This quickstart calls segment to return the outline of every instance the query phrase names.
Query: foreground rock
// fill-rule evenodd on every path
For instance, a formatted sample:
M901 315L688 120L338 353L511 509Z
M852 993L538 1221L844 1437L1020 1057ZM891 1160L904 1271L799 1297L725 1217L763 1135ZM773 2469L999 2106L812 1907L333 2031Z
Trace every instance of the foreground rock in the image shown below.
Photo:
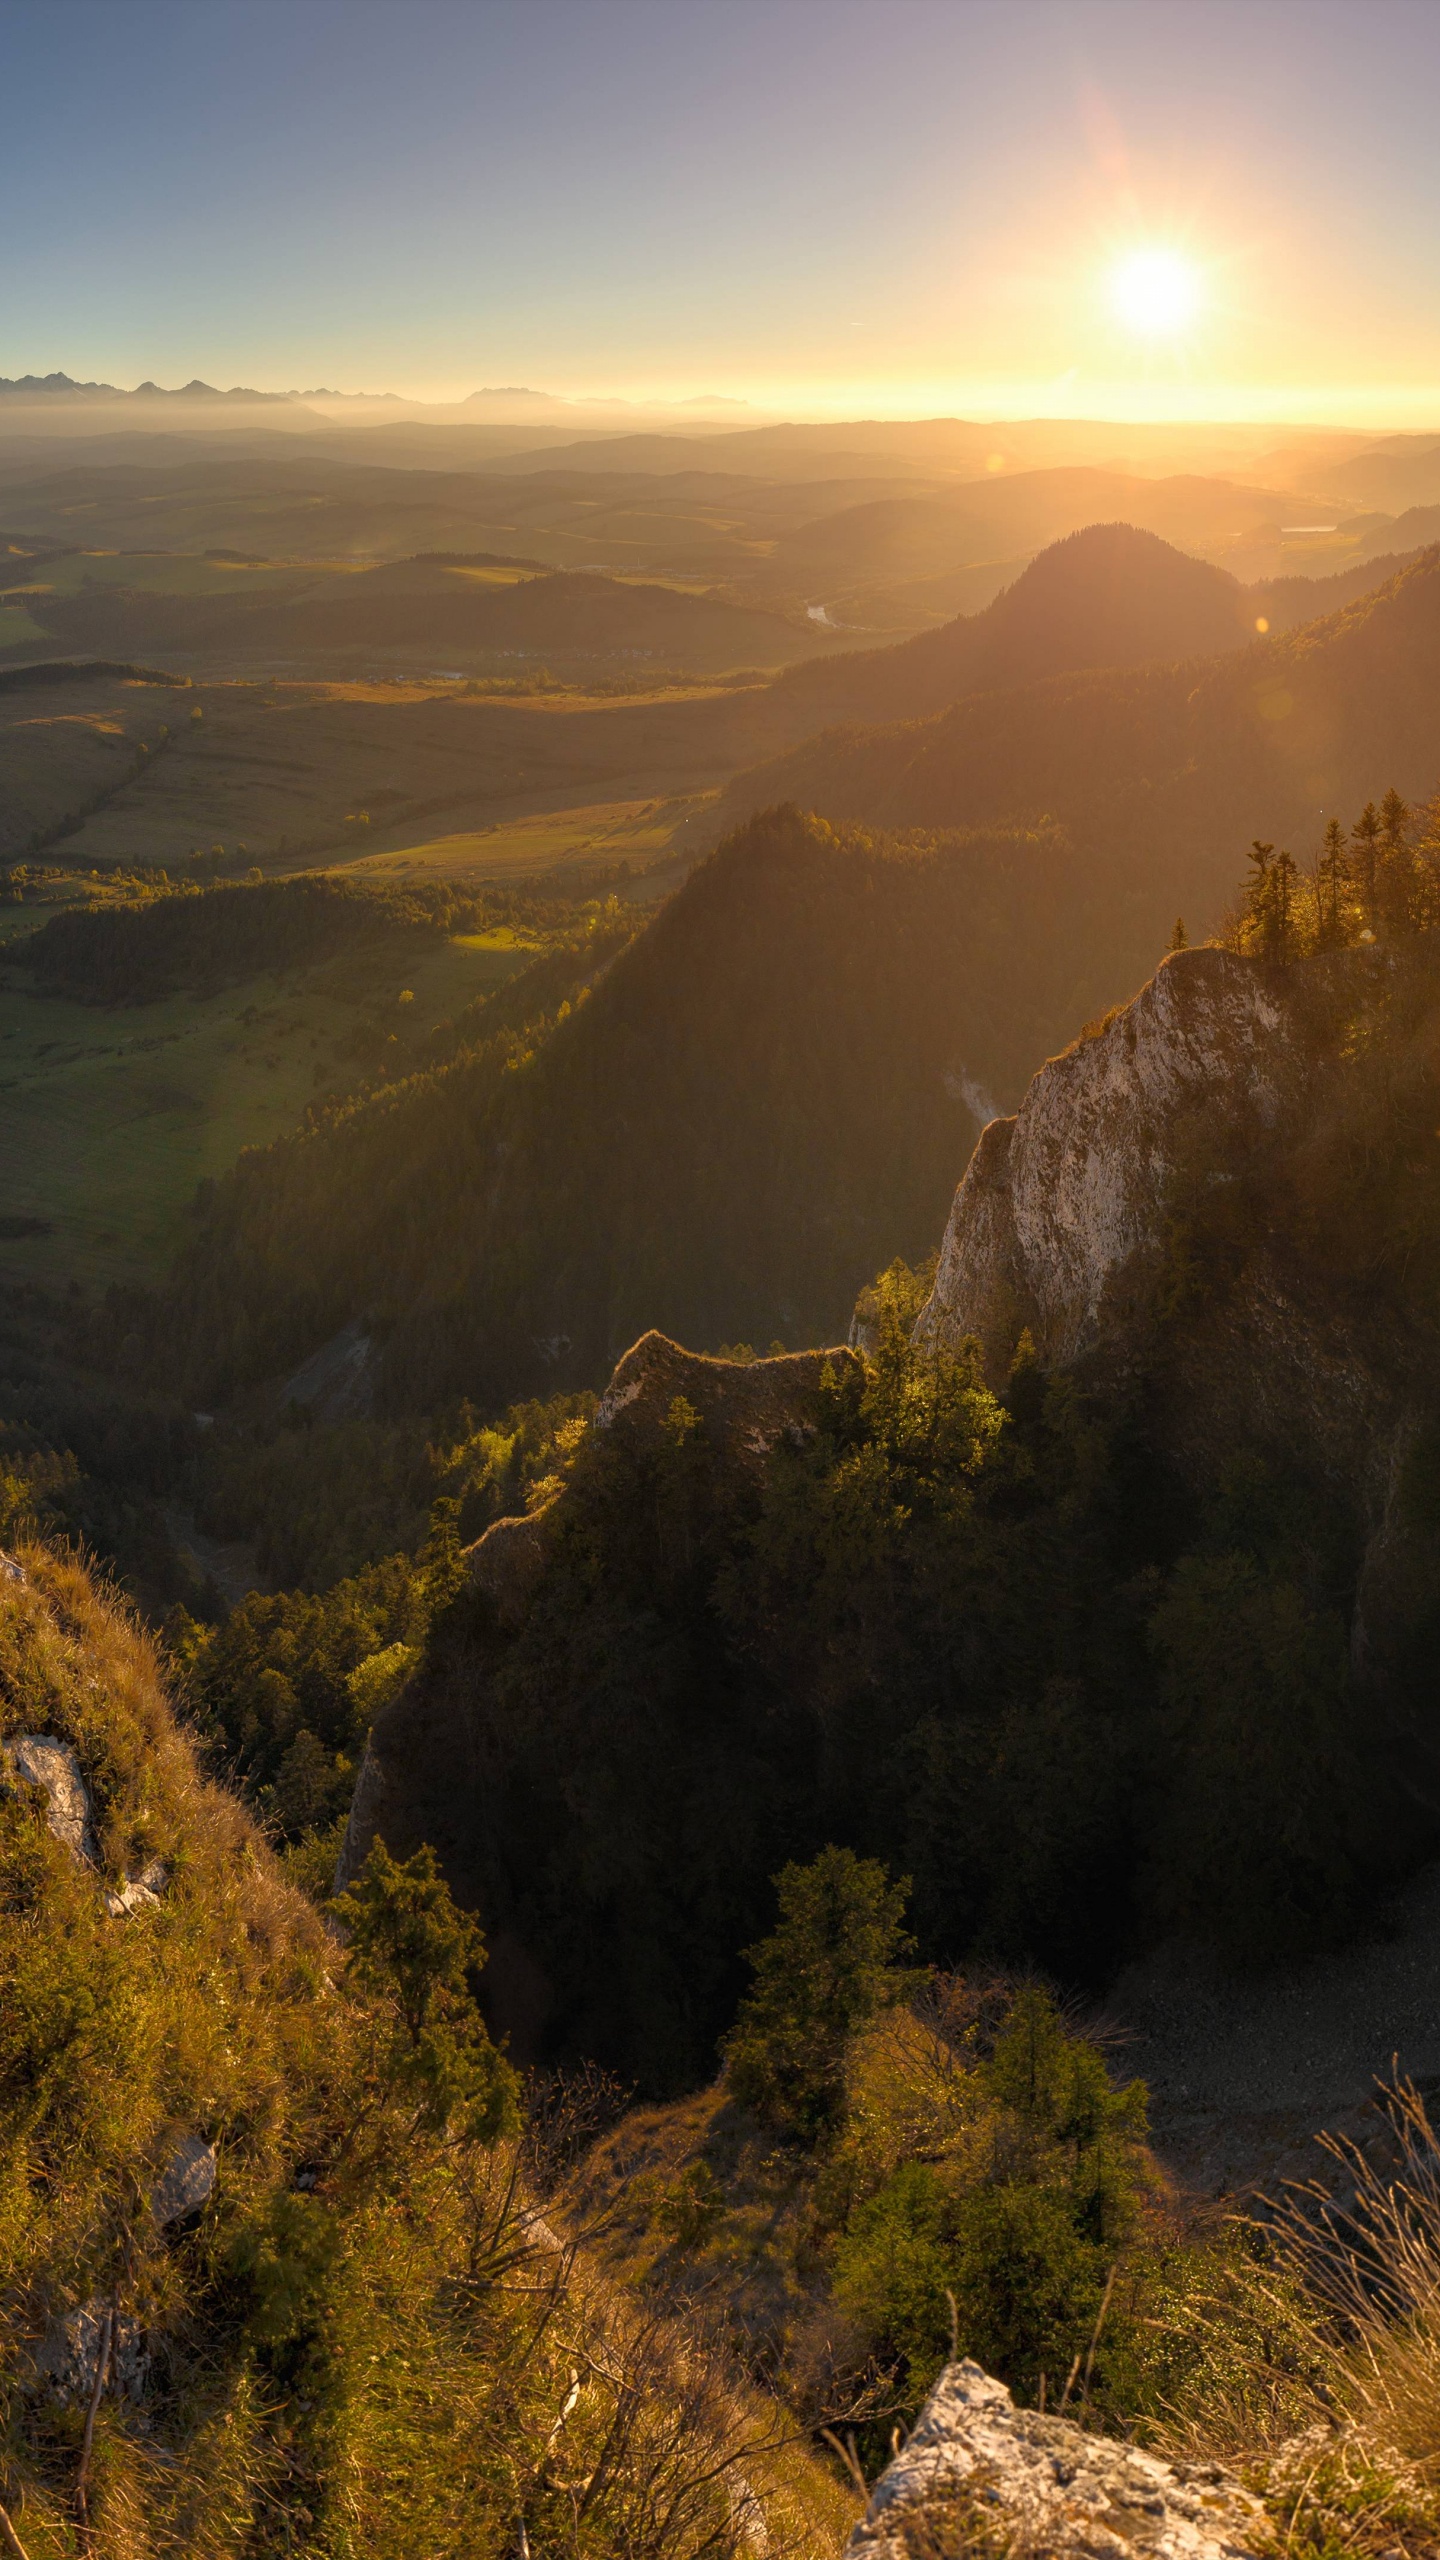
M961 2555L1005 2555L1007 2560L1127 2560L1142 2553L1152 2560L1246 2560L1265 2546L1268 2529L1261 2505L1218 2465L1177 2462L1084 2430L1064 2418L1016 2409L1005 2387L968 2359L942 2372L903 2451L883 2474L847 2548L852 2560L961 2560Z
M46 1821L51 1832L74 1857L90 1866L98 1863L91 1799L74 1749L55 1735L24 1734L14 1736L4 1747L4 1759L14 1776L43 1792L46 1799Z

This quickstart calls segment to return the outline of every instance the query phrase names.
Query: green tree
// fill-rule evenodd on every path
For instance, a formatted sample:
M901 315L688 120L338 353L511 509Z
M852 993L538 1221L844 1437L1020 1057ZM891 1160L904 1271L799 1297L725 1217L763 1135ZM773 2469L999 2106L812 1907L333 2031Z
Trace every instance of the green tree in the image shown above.
M1377 923L1379 878L1383 821L1373 802L1368 803L1351 831L1354 875L1366 924L1373 930Z
M900 1963L912 1950L903 1922L910 1881L891 1882L881 1863L831 1845L806 1866L790 1863L776 1876L780 1921L772 1936L747 1952L756 1978L724 2047L727 2082L734 2096L782 2133L813 2141L835 2128L844 2115L846 2053L851 2037L904 1991L912 1977Z
M1031 2177L1046 2175L1067 2188L1074 2224L1087 2240L1111 2247L1126 2237L1134 2221L1141 2158L1147 2131L1147 2092L1139 2080L1113 2089L1100 2050L1067 2028L1053 1999L1040 1985L1021 1985L983 2073L987 2093L1009 2117L1015 2129L1006 2147L1013 2167L1028 2155Z
M358 1988L380 2003L391 2024L379 2061L381 2085L412 2112L414 2128L489 2144L515 2128L520 2117L516 2076L489 2036L469 1983L485 1962L484 1938L474 1920L457 1908L428 1845L397 1863L378 1838L354 1882L329 1908L349 1937L349 1975Z
M1322 852L1317 860L1313 883L1315 918L1315 945L1320 951L1340 948L1348 939L1346 909L1349 875L1344 831L1338 819L1331 818L1326 828Z
M1378 847L1377 902L1379 919L1388 931L1399 935L1413 930L1418 920L1415 910L1416 867L1410 843L1411 809L1392 785L1385 793L1379 809L1380 831Z

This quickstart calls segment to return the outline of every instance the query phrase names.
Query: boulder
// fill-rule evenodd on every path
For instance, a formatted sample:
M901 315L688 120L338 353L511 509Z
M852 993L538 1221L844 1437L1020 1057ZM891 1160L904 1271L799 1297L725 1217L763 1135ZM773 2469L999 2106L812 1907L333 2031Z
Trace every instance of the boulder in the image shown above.
M93 1829L93 1805L73 1748L55 1736L28 1734L12 1737L0 1749L0 1754L16 1777L44 1792L47 1800L46 1820L52 1833L76 1858L94 1866L99 1860Z
M34 2357L34 2381L60 2401L87 2404L93 2395L99 2361L104 2358L108 2389L130 2399L140 2399L148 2380L152 2361L140 2323L123 2313L116 2316L110 2303L98 2296L50 2321Z
M850 2536L846 2560L950 2560L964 2554L1001 2560L1197 2560L1249 2560L1272 2543L1264 2509L1227 2471L1211 2463L1176 2461L1084 2429L1064 2417L1017 2409L1007 2388L970 2359L944 2369L906 2444L878 2481L865 2517Z
M150 2206L155 2221L162 2226L185 2219L200 2210L214 2190L217 2172L216 2150L197 2134L184 2135L151 2191Z

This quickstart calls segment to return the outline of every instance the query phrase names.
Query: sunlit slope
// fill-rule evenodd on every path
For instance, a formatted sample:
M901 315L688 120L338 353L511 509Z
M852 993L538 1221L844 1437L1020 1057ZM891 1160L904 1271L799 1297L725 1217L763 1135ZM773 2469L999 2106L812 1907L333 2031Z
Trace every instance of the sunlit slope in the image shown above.
M93 1284L158 1277L183 1238L197 1180L224 1174L245 1147L263 1146L296 1125L312 1102L348 1088L383 1059L405 1062L434 1022L453 1016L525 964L526 947L466 936L419 949L386 946L306 967L264 971L216 991L187 987L143 1004L104 1005L49 991L11 961L0 976L0 1281ZM25 909L12 922L43 922L45 911Z
M1208 663L1067 674L1015 690L970 697L930 720L830 733L740 779L721 805L726 816L789 799L833 817L889 827L987 825L1054 814L1094 850L1097 887L1115 865L1132 866L1134 888L1198 901L1192 921L1208 925L1233 886L1239 855L1256 833L1308 850L1332 813L1346 818L1391 781L1410 798L1433 791L1440 768L1440 551L1435 549L1376 591L1323 620Z
M25 725L25 759L0 771L0 859L26 855L37 820L46 830L101 798L62 843L66 858L84 866L156 864L183 871L190 854L215 848L265 866L396 850L531 814L709 790L791 737L768 686L601 701L570 695L486 698L441 685L198 684L186 691L119 689L107 678L93 688L68 681L11 695L0 681L0 719ZM143 763L110 740L106 725L124 718L171 731L165 749ZM45 776L21 789L11 771Z

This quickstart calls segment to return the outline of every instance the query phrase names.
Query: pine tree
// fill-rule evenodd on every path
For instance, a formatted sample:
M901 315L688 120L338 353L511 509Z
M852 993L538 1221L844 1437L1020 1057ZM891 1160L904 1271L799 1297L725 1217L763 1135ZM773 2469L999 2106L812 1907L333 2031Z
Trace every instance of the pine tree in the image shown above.
M1383 830L1382 820L1373 802L1368 802L1352 831L1352 843L1354 847L1354 874L1366 925L1373 931L1377 923L1378 885L1380 858L1379 848Z
M1251 946L1262 956L1268 956L1267 945L1271 899L1270 866L1275 846L1257 839L1252 842L1247 858L1254 867L1243 894L1242 911L1242 928Z
M1282 848L1274 857L1269 869L1270 909L1267 957L1277 965L1286 965L1296 956L1298 939L1296 912L1297 867L1290 853Z
M892 1882L882 1864L831 1845L806 1866L788 1864L775 1879L781 1918L772 1936L746 1952L756 1977L723 2048L731 2093L780 2132L813 2141L838 2124L844 2112L846 2052L850 2037L909 1986L902 1960L914 1951L902 1924L910 1880Z
M1379 810L1380 830L1378 849L1377 904L1381 921L1391 933L1405 933L1415 928L1415 867L1408 840L1412 812L1392 784L1385 794Z
M1169 947L1171 954L1188 948L1188 935L1183 917L1177 916L1172 931Z
M1340 949L1347 939L1346 898L1349 882L1345 835L1339 821L1332 818L1326 828L1323 849L1317 860L1313 883L1315 914L1315 945L1318 950Z

